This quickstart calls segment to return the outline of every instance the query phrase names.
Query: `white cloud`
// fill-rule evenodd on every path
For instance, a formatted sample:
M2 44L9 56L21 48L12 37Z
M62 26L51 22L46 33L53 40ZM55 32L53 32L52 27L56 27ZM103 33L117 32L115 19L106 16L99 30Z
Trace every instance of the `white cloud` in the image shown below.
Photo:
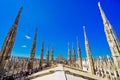
M31 37L27 35L25 35L26 40L27 39L31 39Z
M23 48L24 48L28 47L25 45L20 46Z

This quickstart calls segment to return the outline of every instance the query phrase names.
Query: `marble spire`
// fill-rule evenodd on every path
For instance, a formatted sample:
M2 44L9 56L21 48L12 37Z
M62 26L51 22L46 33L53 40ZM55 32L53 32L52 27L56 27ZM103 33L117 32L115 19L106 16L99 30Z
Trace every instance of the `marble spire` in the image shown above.
M42 42L42 47L40 53L40 58L39 67L42 67L43 63L44 50L44 39Z
M120 68L120 42L112 26L108 20L100 4L100 2L98 2L98 5L102 19L103 20L104 30L106 35L107 41L109 45L112 55L112 56L114 60L114 62L117 68Z
M71 65L71 54L70 47L70 43L68 41L68 65Z
M30 55L30 60L28 64L28 69L31 70L33 69L33 65L35 56L36 45L37 33L38 30L37 27L34 35L34 40L33 41L31 50Z
M50 52L49 49L49 44L47 49L46 56L46 62L48 66L49 64L49 56Z
M22 10L23 10L23 7L21 7L15 19L14 23L7 34L7 35L4 41L2 48L0 52L0 71L4 69L4 67L7 63L10 58L12 49L15 41L16 35L18 24Z
M77 43L78 55L79 67L82 71L83 68L82 63L82 59L81 54L80 45L78 39L78 37L76 37L77 41Z
M76 56L74 47L74 43L72 43L72 58L73 62L76 62Z
M83 26L84 34L85 42L85 46L87 55L87 59L89 64L89 69L91 73L91 74L95 74L94 67L93 59L91 53L90 47L86 33L85 26Z

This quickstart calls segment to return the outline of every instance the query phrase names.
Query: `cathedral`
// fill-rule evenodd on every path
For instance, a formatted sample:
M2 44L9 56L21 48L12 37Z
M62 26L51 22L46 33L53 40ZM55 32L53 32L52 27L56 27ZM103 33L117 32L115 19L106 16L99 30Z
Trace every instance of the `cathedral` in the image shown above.
M67 60L63 55L59 55L55 60L54 55L54 47L50 48L50 46L48 45L45 58L44 57L45 50L44 49L44 39L42 42L42 47L40 50L40 56L39 58L35 58L36 48L37 43L36 45L38 35L37 34L39 30L36 28L34 35L34 37L33 42L31 47L30 56L28 57L11 56L11 52L14 44L15 43L15 39L17 35L17 30L21 14L23 10L23 7L21 7L16 17L14 22L6 36L2 48L0 52L0 80L18 80L16 79L25 80L44 80L42 79L49 80L94 80L120 80L120 43L118 38L112 26L106 16L101 6L100 2L98 2L98 6L101 16L103 23L103 28L105 33L106 39L108 43L111 53L112 56L107 55L105 56L98 55L98 57L94 57L92 56L91 45L87 36L87 31L86 33L87 26L83 26L84 42L87 57L82 59L82 55L79 40L78 42L78 37L76 37L77 49L77 51L75 51L75 48L73 42L71 47L70 45L71 45L68 41L68 53L65 53L68 55ZM72 50L69 48L72 47ZM77 55L78 57L78 58L76 57Z

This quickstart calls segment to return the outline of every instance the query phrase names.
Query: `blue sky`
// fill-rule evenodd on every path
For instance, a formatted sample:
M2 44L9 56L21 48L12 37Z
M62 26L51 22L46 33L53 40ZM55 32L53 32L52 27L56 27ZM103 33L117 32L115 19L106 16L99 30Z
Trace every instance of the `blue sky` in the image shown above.
M30 55L30 51L34 35L35 29L37 26L38 28L37 44L36 51L36 57L40 58L39 57L41 47L42 39L44 39L45 44L45 48L44 55L46 55L46 49L49 44L51 49L53 44L54 46L55 53L55 57L62 53L66 58L67 56L67 52L68 42L70 42L71 48L72 50L72 44L73 42L76 50L76 37L77 35L81 46L82 57L86 57L86 55L84 43L83 26L87 26L86 27L87 34L91 48L92 55L95 56L100 56L107 55L107 54L111 55L111 53L105 36L104 29L101 17L97 3L100 1L103 9L108 19L112 25L116 33L120 40L120 32L119 34L120 26L120 4L119 0L2 0L0 2L0 50L1 48L3 43L6 35L13 23L20 7L23 6L23 12L22 12L18 27L16 38L14 46L12 50L12 55L24 56L28 56ZM77 50L76 53L77 55Z

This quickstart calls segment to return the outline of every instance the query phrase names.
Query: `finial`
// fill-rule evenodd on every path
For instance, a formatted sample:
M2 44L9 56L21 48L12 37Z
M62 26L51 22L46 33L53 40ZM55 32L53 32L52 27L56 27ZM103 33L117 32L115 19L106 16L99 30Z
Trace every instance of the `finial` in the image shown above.
M85 26L83 26L84 31L85 30Z
M85 40L85 42L89 42L88 41L86 33L86 29L84 25L83 28Z
M98 6L101 7L100 2L98 2Z
M36 34L38 31L38 27L36 27Z
M77 44L79 44L78 36L76 36Z
M78 36L76 36L76 39L78 43Z
M106 23L108 21L103 10L102 9L101 4L100 6L100 2L98 2L98 6L101 14L102 20L103 18L103 23Z
M42 39L42 49L44 49L44 39Z
M23 7L24 6L20 7L19 14L22 12L23 8Z
M42 44L44 44L44 38L42 38Z
M86 37L86 29L84 25L83 28L84 34Z
M98 2L98 6L101 12L101 10L102 10L100 2Z
M38 28L36 26L36 28L34 36L36 37L34 37L36 40Z
M44 39L42 39L42 43L44 43Z
M54 44L52 42L52 50L54 50Z
M21 12L22 12L23 8L22 6L19 11L17 16L16 17L15 22L14 20L14 24L18 25L19 20Z
M70 43L68 41L68 49L70 49Z
M77 47L79 47L78 36L76 36L77 43Z
M72 41L72 47L74 50L74 43Z
M47 50L49 51L50 44L48 44L48 46Z
M69 41L68 43L68 47L70 45Z

